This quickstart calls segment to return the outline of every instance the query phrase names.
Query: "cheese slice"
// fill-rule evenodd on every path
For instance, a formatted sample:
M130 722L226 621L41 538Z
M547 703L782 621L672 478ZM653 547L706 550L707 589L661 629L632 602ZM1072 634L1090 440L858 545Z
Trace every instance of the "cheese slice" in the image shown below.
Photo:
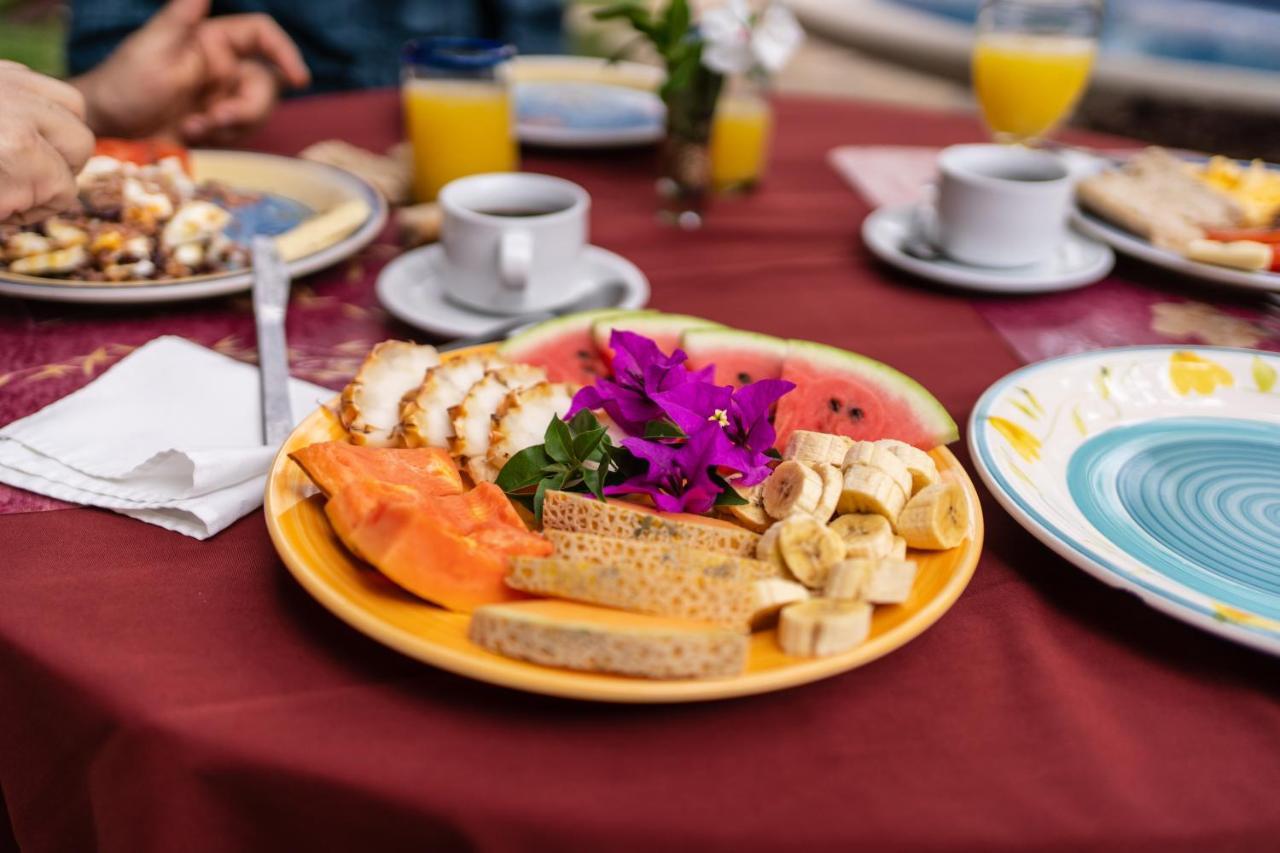
M283 260L291 261L322 250L331 246L352 233L369 218L371 210L367 202L362 199L351 199L323 213L306 220L276 237L277 248Z

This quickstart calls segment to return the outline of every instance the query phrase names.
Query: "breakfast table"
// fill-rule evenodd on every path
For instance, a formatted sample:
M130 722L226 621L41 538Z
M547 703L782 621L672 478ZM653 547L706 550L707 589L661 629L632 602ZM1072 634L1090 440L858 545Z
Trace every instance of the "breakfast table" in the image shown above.
M343 624L307 595L277 558L259 511L203 543L106 511L77 507L7 488L0 496L0 845L35 851L570 849L1269 849L1280 834L1280 661L1177 622L1078 571L1032 538L981 489L986 525L985 552L968 589L936 625L895 653L846 674L783 692L698 705L595 705L528 694L467 680L398 655ZM857 234L868 207L826 164L826 151L847 143L940 145L984 138L973 116L782 97L771 169L759 193L715 202L701 231L683 232L655 222L653 151L525 152L524 169L568 177L592 193L592 242L633 260L652 281L652 305L779 336L812 339L880 358L920 380L962 424L983 389L1024 362L992 322L1010 302L928 287L873 262ZM178 334L238 359L254 358L253 316L248 295L164 306L74 306L0 299L0 425L31 413L89 381L132 349L161 334ZM339 389L374 342L392 337L433 341L387 316L373 294L377 271L398 252L390 231L355 258L295 283L287 322L294 375ZM248 147L288 155L332 137L382 151L401 136L396 92L378 91L300 99L283 105ZM1101 288L1162 283L1160 274L1122 260Z

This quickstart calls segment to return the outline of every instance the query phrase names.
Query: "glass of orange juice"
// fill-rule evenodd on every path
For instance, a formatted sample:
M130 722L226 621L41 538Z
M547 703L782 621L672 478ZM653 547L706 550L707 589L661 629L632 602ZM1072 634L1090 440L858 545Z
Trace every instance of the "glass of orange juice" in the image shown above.
M1048 135L1071 113L1087 83L1094 59L1101 20L1100 0L986 0L980 9L972 62L973 86L986 123L999 142L1033 142Z
M773 121L772 110L763 87L732 81L718 100L713 118L709 144L711 182L714 189L721 192L747 191L753 188L763 176Z
M459 177L486 172L513 171L518 168L518 151L512 101L503 66L515 55L515 48L502 42L477 38L430 38L407 43L402 53L402 90L405 124L413 155L413 188L417 201L433 201L442 186Z

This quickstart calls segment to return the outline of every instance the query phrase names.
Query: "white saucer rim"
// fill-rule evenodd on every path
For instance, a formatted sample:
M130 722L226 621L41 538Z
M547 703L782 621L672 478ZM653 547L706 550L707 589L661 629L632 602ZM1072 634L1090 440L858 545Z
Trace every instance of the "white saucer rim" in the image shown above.
M409 309L398 295L403 289L394 270L425 256L436 255L444 250L438 242L405 252L387 264L380 272L375 284L375 292L380 305L392 316L409 326L432 335L449 338L482 334L488 329L514 318L471 311L462 306L450 302L450 308L477 320L486 319L490 323L462 328L443 321L435 322ZM587 245L582 252L588 266L593 261L617 270L621 280L628 290L627 296L614 307L620 309L633 310L645 307L651 292L647 277L633 262L619 254L595 245ZM436 296L436 304L444 301Z
M874 209L862 222L861 235L864 245L879 259L899 269L943 286L996 294L1010 295L1055 292L1081 288L1097 282L1106 276L1115 265L1115 252L1106 243L1074 230L1069 231L1068 238L1091 248L1097 256L1093 261L1057 276L1048 276L1041 272L1030 278L1017 278L1018 268L1002 270L975 268L971 271L963 268L943 267L936 263L907 255L895 242L880 239L878 231L884 224L906 218L918 202L886 206ZM1001 280L994 282L985 276L995 275Z

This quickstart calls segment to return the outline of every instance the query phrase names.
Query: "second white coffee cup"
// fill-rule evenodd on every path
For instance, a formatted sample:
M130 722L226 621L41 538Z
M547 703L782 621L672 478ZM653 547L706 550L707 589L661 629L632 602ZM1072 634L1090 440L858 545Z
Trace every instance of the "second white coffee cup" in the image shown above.
M545 175L513 172L472 175L449 183L438 194L442 211L441 242L447 263L441 277L445 293L456 302L487 312L515 314L551 308L574 297L581 284L581 254L587 244L590 197L582 187L563 179Z
M1069 171L1054 154L1006 145L976 144L952 146L943 150L939 158L939 175L937 193L937 240L945 254L960 262L981 266L1002 268L1029 265L1050 258L1065 240L1073 187Z

